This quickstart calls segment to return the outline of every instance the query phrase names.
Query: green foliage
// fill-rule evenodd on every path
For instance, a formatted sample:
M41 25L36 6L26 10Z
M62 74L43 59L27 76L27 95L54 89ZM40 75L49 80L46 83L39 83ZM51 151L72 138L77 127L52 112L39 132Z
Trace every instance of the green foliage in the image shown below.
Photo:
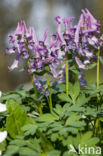
M6 120L6 128L10 136L13 138L17 135L22 135L21 127L29 122L29 120L24 110L16 101L12 100L8 100L6 104L8 112L9 112L9 114Z
M94 147L98 146L102 148L103 144L103 113L103 94L102 83L100 89L96 90L96 83L90 85L90 86L86 87L81 90L78 82L69 84L69 97L65 93L65 84L58 84L57 86L53 85L51 86L53 102L53 110L50 112L48 108L48 103L45 97L40 93L36 99L33 89L25 92L22 88L16 91L5 94L3 96L0 100L1 103L6 103L7 108L7 112L2 113L0 116L0 128L8 130L8 136L6 140L0 145L0 149L4 152L3 155L6 156L38 156L76 156L76 153L69 153L71 143L75 148L77 152L79 144L82 146L86 145L88 147ZM39 114L38 105L41 104L43 109L43 114L41 115ZM99 100L98 98L99 95Z

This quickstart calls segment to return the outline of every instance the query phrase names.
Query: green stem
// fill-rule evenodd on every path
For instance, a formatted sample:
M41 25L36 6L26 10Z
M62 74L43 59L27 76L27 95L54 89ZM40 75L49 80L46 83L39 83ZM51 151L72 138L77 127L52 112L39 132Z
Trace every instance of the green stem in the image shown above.
M42 110L42 106L40 102L39 107L39 112L41 116L43 114Z
M69 72L68 68L69 62L70 61L66 60L66 94L68 97L69 91Z
M38 95L37 90L34 84L33 77L32 73L30 76L31 78L34 91L36 98Z
M53 107L52 106L52 97L50 91L50 84L49 75L50 74L46 73L47 84L49 93L50 93L50 95L48 99L50 111L51 111Z
M38 93L37 95L37 90L34 84L33 78L33 74L30 74L30 76L32 83L33 87L36 97L37 97ZM30 67L29 62L29 58L27 61L27 66Z
M98 50L97 61L97 89L99 89L100 73L100 50ZM96 119L95 124L95 135L97 135L99 133L100 129L100 123L99 119ZM98 104L99 98L99 94L97 94L97 112L98 110Z
M35 94L36 98L38 97L38 93L36 88L34 84L33 77L32 73L30 76L31 76L32 83ZM38 107L40 115L43 114L42 109L41 103L40 105L39 103Z
M35 95L36 99L38 97L38 93L36 88L34 84L33 78L33 74L30 74L30 76L32 83ZM42 114L42 108L41 104L39 105L38 106L38 107L40 115ZM29 67L30 67L29 64L29 60L28 58L27 65Z
M38 95L37 89L34 84L33 78L33 74L30 74L30 76L32 83L34 91L34 92L37 99ZM42 108L40 103L39 107L39 111L41 115L42 113ZM28 51L26 40L25 41L26 46L25 47L28 53L29 53L29 49ZM29 58L27 61L27 66L30 67L29 62Z
M98 54L97 63L97 89L99 89L99 85L100 73L100 57L99 59L100 55L100 50L98 50Z

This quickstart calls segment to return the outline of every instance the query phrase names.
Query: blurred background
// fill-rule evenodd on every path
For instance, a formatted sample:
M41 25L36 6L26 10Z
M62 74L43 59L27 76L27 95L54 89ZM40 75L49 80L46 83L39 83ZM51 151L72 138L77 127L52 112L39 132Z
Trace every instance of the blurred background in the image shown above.
M95 17L100 19L102 26L103 24L103 0L0 0L0 90L3 91L8 91L13 90L19 86L23 84L24 84L26 89L27 88L31 86L30 81L28 76L27 73L23 72L22 73L15 70L11 72L8 72L8 65L12 64L13 58L9 57L10 56L5 56L5 49L9 46L8 39L8 34L12 33L15 29L17 25L17 22L23 19L25 20L28 26L30 25L34 26L39 39L41 39L44 32L46 28L48 28L50 32L51 31L55 32L56 28L56 23L54 20L55 16L60 15L58 16L64 17L68 17L75 16L76 18L75 23L78 20L81 13L81 9L86 8L88 8L92 13ZM96 80L96 69L93 69L92 72L90 71L86 73L86 78L88 78L89 82L90 83ZM101 82L103 79L103 69L101 66L101 72L100 70L101 78Z

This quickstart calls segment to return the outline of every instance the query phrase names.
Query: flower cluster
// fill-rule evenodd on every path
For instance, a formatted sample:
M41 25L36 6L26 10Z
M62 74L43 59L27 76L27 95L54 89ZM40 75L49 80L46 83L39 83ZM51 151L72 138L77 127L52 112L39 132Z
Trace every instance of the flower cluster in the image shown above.
M91 61L96 59L96 55L95 51L100 49L102 45L103 41L102 37L100 35L100 24L98 20L94 18L92 14L87 9L83 10L82 9L82 13L78 22L77 25L73 25L73 20L75 19L74 17L68 18L63 18L63 19L59 16L58 15L55 19L57 23L57 29L55 34L50 33L49 35L48 30L45 31L44 35L42 40L38 40L35 32L34 28L30 26L28 30L27 27L24 21L19 22L16 30L13 35L9 35L10 43L12 45L11 49L7 49L7 54L16 53L16 58L13 63L9 68L9 70L13 70L13 69L18 67L19 61L20 57L21 58L26 61L27 65L28 73L33 75L34 85L38 88L36 89L40 90L46 94L46 91L40 83L36 78L36 74L46 70L46 67L50 68L49 69L49 74L50 74L59 81L66 81L64 76L66 65L62 62L69 59L69 56L73 59L75 60L75 64L78 69L80 70L80 74L79 77L81 85L85 85L86 83L87 82L83 81L84 74L84 70L88 70L88 66L91 62ZM46 41L48 36L49 36L49 41L50 41L47 45ZM64 25L64 29L62 32L62 25ZM61 66L61 68L57 67Z

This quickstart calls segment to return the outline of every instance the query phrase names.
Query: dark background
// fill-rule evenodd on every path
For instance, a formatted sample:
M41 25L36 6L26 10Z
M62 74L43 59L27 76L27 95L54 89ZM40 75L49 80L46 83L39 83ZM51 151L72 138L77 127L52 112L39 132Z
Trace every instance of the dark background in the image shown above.
M54 20L55 16L60 15L58 16L65 17L75 16L76 18L75 23L78 20L81 13L81 9L84 8L88 8L97 19L98 17L103 25L103 0L0 0L0 90L3 91L7 91L12 90L16 88L22 84L24 84L25 88L26 88L30 87L31 83L29 83L29 78L27 74L28 73L21 73L16 70L12 71L13 72L8 72L8 65L9 65L13 62L13 58L8 56L4 55L6 47L8 47L8 34L12 33L15 29L17 25L17 22L23 19L25 20L28 26L30 25L34 26L37 33L39 39L41 38L46 28L48 28L50 32L51 31L55 32L56 24ZM93 71L88 71L86 74L86 80L88 77L88 82L90 83L96 80L96 69L91 70ZM103 79L103 69L101 66L101 82ZM102 55L102 50L101 53Z

